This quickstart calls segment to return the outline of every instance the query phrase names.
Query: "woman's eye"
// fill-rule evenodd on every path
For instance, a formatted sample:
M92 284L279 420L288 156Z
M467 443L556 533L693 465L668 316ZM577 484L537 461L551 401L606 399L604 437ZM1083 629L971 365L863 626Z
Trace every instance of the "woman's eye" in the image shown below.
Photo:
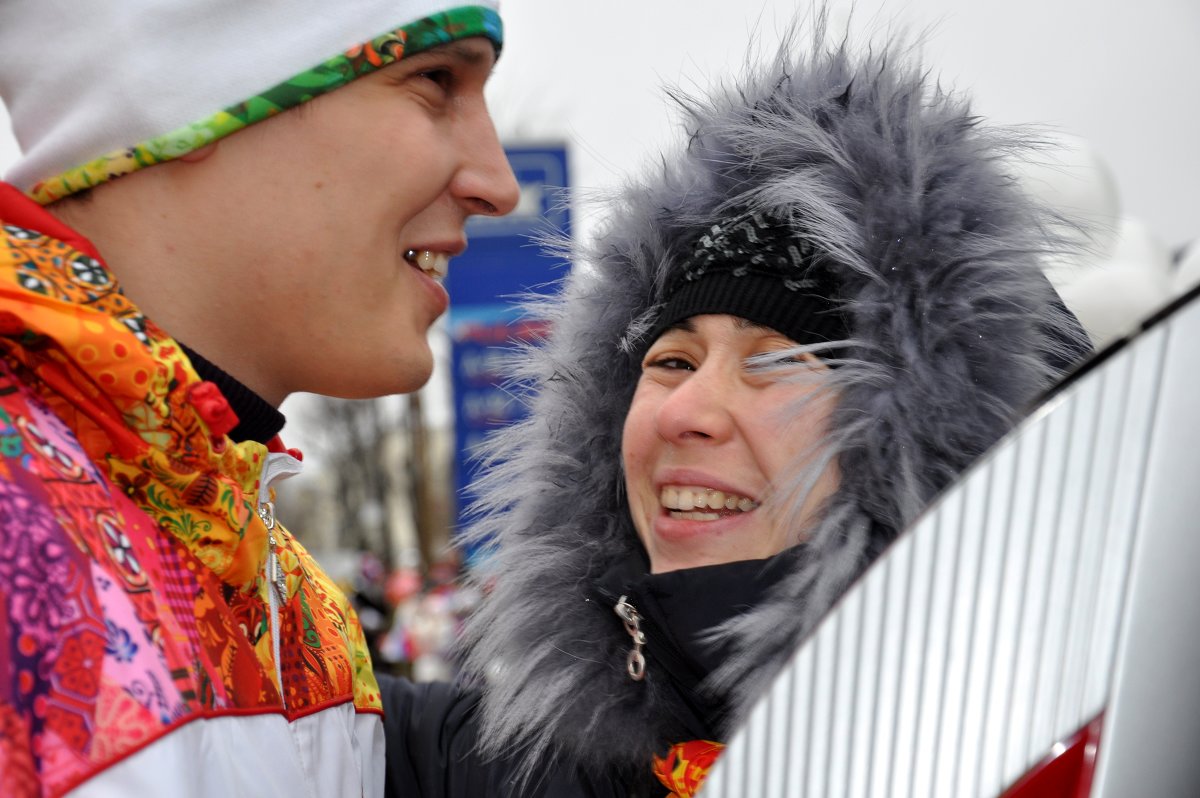
M695 370L693 364L683 358L668 356L649 360L645 363L644 368L658 368L672 370Z
M816 362L812 355L803 352L797 353L795 344L787 346L772 346L752 355L746 362L755 362L777 364L792 364L797 365L812 364Z
M803 355L791 356L781 355L776 351L768 351L754 355L750 360L751 362L755 361L785 364L800 364L805 362Z

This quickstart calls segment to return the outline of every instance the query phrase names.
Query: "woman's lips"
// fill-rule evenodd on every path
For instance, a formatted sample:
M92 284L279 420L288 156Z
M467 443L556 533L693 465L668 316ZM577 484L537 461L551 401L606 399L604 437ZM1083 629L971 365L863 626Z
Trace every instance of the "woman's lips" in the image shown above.
M758 506L756 500L731 492L709 487L685 485L666 485L661 488L659 497L660 505L674 517L681 517L680 513L689 514L690 520L714 520L718 517L735 513L749 512Z

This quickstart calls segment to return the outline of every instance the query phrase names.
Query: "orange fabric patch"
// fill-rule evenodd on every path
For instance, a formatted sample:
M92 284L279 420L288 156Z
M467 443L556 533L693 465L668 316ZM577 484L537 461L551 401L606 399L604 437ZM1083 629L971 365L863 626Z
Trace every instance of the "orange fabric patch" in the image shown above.
M665 758L653 757L654 773L663 785L672 791L665 798L691 798L696 795L715 762L725 747L722 743L704 740L694 740L676 744L670 748Z

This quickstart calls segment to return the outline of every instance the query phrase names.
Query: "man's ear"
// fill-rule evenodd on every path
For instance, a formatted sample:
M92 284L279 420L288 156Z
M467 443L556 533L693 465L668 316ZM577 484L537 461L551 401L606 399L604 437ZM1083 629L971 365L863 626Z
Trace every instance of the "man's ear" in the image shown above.
M207 158L215 152L220 141L214 141L188 153L179 157L177 160L189 163L199 162Z

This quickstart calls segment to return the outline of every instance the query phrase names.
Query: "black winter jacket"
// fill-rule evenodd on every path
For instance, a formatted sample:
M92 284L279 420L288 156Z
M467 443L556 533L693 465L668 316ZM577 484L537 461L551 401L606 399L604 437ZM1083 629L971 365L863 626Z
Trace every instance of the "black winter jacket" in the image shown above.
M378 675L384 703L387 744L387 797L392 798L465 798L479 796L509 796L559 798L661 798L667 791L652 774L651 754L648 750L642 767L634 769L616 767L590 772L567 756L553 754L542 758L535 773L522 783L519 758L508 756L486 758L477 751L479 692L469 686L444 683L416 683L382 674ZM615 635L627 635L613 608L622 595L638 610L646 639L646 680L663 689L684 732L683 738L720 740L725 736L728 707L702 687L705 677L717 668L726 654L721 644L705 640L703 632L755 604L804 554L800 546L767 560L738 562L649 575L642 557L618 565L595 581L584 600L594 605L598 624L610 625ZM625 667L623 658L612 667Z
M528 783L521 780L518 760L512 756L484 759L475 748L478 737L478 692L448 683L414 683L402 678L381 675L379 680L384 702L387 741L386 798L496 798L507 796L526 798L660 798L667 793L648 770L639 778L633 774L590 774L565 762L547 761Z

